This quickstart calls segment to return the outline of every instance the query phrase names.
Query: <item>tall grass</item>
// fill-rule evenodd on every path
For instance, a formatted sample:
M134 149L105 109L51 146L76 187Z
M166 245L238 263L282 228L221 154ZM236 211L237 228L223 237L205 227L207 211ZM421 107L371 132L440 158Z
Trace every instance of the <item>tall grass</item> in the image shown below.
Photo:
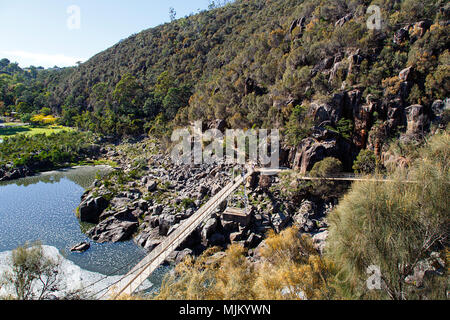
M330 298L330 291L329 280L333 273L333 267L328 261L320 257L313 247L309 238L305 236L300 236L297 228L289 228L279 234L269 233L265 246L260 250L261 260L259 264L250 263L246 256L246 250L239 244L230 245L224 256L215 256L217 249L210 249L197 259L188 257L185 261L177 266L176 273L166 278L156 299L187 299L242 300L321 299Z
M330 234L328 240L327 253L339 268L338 283L343 295L350 298L385 298L393 299L426 298L421 292L433 292L434 297L445 297L446 289L446 282L427 281L422 291L407 284L404 279L413 273L415 268L421 260L429 258L432 251L442 251L448 246L449 212L450 203L449 172L450 136L447 132L432 138L426 146L419 151L420 157L416 159L409 170L399 169L392 175L394 182L361 182L354 184L352 188L329 218L330 225ZM382 274L383 289L379 291L368 290L366 284L367 277L367 268L372 265L378 266ZM431 284L436 287L430 289Z

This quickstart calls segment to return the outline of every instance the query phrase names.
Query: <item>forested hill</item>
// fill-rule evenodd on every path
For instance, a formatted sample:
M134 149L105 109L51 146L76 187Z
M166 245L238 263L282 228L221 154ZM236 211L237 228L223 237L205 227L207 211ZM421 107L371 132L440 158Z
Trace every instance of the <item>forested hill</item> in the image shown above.
M375 122L389 120L388 110L395 101L402 108L421 103L426 113L430 112L433 101L446 98L449 90L449 8L444 0L365 1L361 0L239 0L224 6L180 19L133 35L75 68L39 72L38 78L45 88L39 94L56 114L60 115L62 123L107 134L138 134L150 130L157 131L168 124L183 125L194 119L224 119L229 127L283 127L290 144L295 145L309 134L310 122L324 119L342 135L351 138L356 134L359 148L364 146L367 133ZM382 30L367 29L367 7L372 4L379 5L382 15ZM350 108L366 104L374 105L368 116L372 120L362 124ZM338 115L328 118L337 105L342 107ZM24 101L18 94L14 103ZM28 98L26 103L33 105L35 100ZM399 76L400 72L409 67L408 71Z
M70 109L78 107L78 110L97 110L109 105L114 113L123 117L130 113L137 114L137 118L152 118L162 112L167 120L172 119L180 108L187 106L190 96L196 91L196 87L201 80L205 81L215 72L228 64L245 49L251 39L257 35L267 33L281 26L279 21L290 16L292 10L303 1L240 1L177 20L136 34L120 42L111 48L97 55L79 67L62 81L58 79L50 84L55 95L55 107L66 106ZM138 81L134 84L132 79L123 85L133 92L135 101L119 102L113 94L119 81L126 77L130 75ZM120 102L127 105L125 110L119 106Z

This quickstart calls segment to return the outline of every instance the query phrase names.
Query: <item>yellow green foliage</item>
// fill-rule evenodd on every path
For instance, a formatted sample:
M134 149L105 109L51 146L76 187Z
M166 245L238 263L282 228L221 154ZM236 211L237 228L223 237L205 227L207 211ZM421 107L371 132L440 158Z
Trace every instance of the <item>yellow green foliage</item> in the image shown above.
M329 298L331 294L329 280L333 272L332 264L321 258L313 247L310 240L307 236L300 236L297 228L289 228L279 234L270 233L263 248L259 252L261 260L257 263L251 263L245 256L246 251L242 246L234 244L229 247L224 256L217 254L217 249L210 249L197 259L189 257L176 267L176 274L167 277L156 299L200 299L233 300L288 299L320 299Z
M55 124L57 120L54 116L50 115L39 114L37 115L36 115L31 118L31 122L35 124L44 125L53 125Z
M332 292L329 281L333 273L333 265L328 261L319 256L317 251L312 245L310 238L305 235L299 236L299 232L297 228L289 228L278 234L271 232L266 240L266 244L261 250L261 254L263 262L257 267L257 277L253 289L258 299L282 300L285 299L291 300L300 299L325 299L330 298Z

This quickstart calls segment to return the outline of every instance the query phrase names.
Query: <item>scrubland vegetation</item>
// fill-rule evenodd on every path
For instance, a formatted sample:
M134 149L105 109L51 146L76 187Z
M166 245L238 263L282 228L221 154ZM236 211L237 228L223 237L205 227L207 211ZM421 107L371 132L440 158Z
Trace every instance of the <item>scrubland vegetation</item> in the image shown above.
M197 259L188 258L176 268L176 275L168 277L155 299L220 299L229 300L266 299L326 299L331 297L330 280L334 270L333 266L327 259L320 257L306 236L299 237L297 228L283 230L280 234L270 233L266 241L266 246L261 249L261 263L254 265L247 261L244 248L239 245L233 245L228 248L225 255L214 255L214 249L210 249Z
M280 234L270 233L259 252L260 260L254 265L245 258L245 249L238 245L231 245L223 256L212 248L196 259L188 258L178 266L174 275L168 276L156 299L396 299L446 299L448 288L448 272L449 188L450 135L445 132L435 136L413 157L411 166L408 170L398 169L388 175L392 182L382 182L368 181L355 183L329 217L331 228L324 255L320 255L312 246L308 236L300 234L295 227L284 230ZM381 272L381 288L377 290L368 290L367 283L369 276L367 269L371 266L377 266ZM434 266L436 270L428 270L422 277L414 278L426 264Z

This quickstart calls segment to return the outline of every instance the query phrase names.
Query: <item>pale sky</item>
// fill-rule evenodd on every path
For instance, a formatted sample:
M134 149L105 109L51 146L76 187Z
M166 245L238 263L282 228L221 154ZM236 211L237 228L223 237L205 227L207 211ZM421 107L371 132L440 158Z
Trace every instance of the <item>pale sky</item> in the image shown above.
M168 0L162 1L148 0L5 0L0 0L0 58L7 58L12 62L18 62L21 67L35 66L52 67L56 65L62 67L75 65L76 61L85 61L97 53L106 49L132 34L170 21L169 10L172 6L177 13L177 18L183 17L191 13L196 13L200 10L208 9L209 0Z

